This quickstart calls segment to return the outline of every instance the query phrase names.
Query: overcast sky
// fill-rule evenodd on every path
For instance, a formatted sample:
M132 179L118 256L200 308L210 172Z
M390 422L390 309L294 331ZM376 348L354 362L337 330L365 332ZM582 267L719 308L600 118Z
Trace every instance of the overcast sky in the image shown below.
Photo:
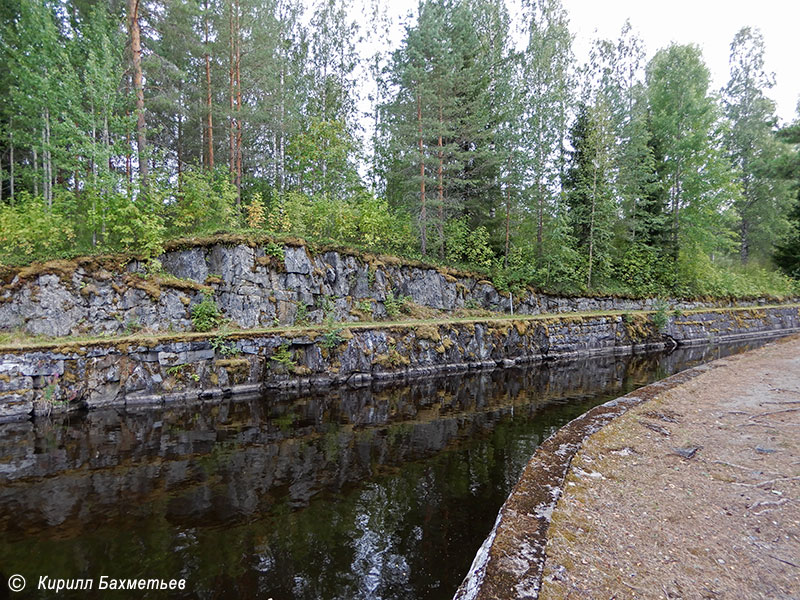
M738 29L747 25L760 29L764 37L766 49L766 69L776 75L776 85L766 93L777 103L777 113L784 123L792 121L797 117L796 109L800 92L800 0L670 0L655 2L651 0L561 0L570 17L570 29L575 36L574 51L580 64L586 61L592 40L598 37L616 40L625 21L629 17L634 31L644 41L648 61L657 50L672 42L697 44L702 48L705 61L711 72L713 89L718 90L726 84L729 77L729 56L730 44ZM403 34L398 17L409 13L416 14L417 0L384 0L389 13L396 18L392 36L394 44L399 44ZM519 7L519 0L511 0L508 4Z
M795 120L800 91L800 0L675 0L656 2L648 0L562 0L570 18L570 28L575 36L574 50L580 63L586 60L591 40L597 37L616 39L626 18L630 18L633 29L644 41L648 60L656 51L672 42L697 44L702 48L704 57L712 75L712 86L716 89L723 87L729 78L729 56L730 44L737 31L746 25L760 29L763 34L766 48L765 59L767 69L776 75L776 85L766 94L777 102L778 116L785 122Z

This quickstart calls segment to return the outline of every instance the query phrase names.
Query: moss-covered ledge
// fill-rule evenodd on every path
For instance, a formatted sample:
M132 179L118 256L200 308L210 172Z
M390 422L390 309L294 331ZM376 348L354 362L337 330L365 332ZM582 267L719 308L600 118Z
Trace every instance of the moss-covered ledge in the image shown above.
M55 411L129 405L162 405L169 402L195 402L232 394L264 392L278 388L308 389L339 384L362 385L374 379L405 379L439 372L511 366L528 362L606 352L629 353L681 343L701 343L747 336L779 335L800 329L800 308L797 304L768 307L696 310L670 314L659 331L655 312L617 312L395 322L337 324L326 327L293 327L236 331L47 340L0 346L0 420L23 419Z

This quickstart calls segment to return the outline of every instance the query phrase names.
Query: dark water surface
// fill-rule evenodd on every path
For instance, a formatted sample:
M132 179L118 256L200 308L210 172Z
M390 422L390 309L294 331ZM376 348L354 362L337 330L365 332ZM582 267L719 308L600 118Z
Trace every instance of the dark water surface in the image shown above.
M596 358L428 380L404 387L366 388L292 399L271 397L144 412L98 411L61 420L0 425L0 598L6 593L5 581L13 572L26 576L29 590L13 597L56 597L53 591L32 592L42 574L54 578L94 578L94 592L61 592L58 597L105 598L144 597L146 593L97 591L99 577L186 579L186 590L168 596L187 598L357 599L450 599L467 571L475 553L492 526L499 509L537 445L560 426L595 405L687 367L755 346L751 343L675 350L672 354ZM166 593L149 593L148 597L167 597Z

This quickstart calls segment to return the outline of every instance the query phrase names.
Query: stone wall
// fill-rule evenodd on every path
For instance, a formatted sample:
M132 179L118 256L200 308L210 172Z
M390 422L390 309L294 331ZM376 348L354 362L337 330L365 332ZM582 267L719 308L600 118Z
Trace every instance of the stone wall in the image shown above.
M409 296L414 303L449 313L462 308L480 308L502 312L525 314L557 313L582 311L651 310L654 299L636 300L612 297L561 298L529 291L520 299L499 292L490 282L467 274L404 263L393 257L358 256L331 250L314 254L305 246L247 243L242 239L172 250L159 257L163 271L148 274L148 265L135 261L120 264L120 260L89 258L35 265L7 273L0 288L0 331L19 329L29 334L50 336L117 334L145 328L154 331L192 331L191 310L207 294L214 298L224 317L237 326L246 329L295 324L299 310L310 323L320 323L329 315L338 321L376 320L387 316L385 302L388 294ZM671 307L685 309L726 305L730 303L677 301L670 302Z
M716 309L673 315L661 334L646 314L543 317L449 322L403 326L361 326L315 331L309 329L250 335L241 331L226 336L193 334L57 345L24 350L4 350L0 357L0 420L11 420L83 407L142 405L160 406L176 402L196 402L228 395L291 388L306 390L337 384L362 385L374 380L405 379L441 372L455 372L507 366L546 359L609 352L625 353L678 343L697 343L748 336L780 335L800 329L798 305L747 309Z

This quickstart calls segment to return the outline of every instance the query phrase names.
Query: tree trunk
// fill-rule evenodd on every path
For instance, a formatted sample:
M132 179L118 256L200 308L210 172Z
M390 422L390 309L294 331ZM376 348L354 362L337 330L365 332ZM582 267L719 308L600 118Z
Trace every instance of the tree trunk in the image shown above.
M34 145L33 150L33 169L34 173L33 182L34 196L38 196L38 153L36 148Z
M678 232L679 228L679 207L681 188L681 178L680 180L681 165L678 161L673 179L672 194L672 209L673 215L672 236L672 255L675 260L678 256L678 250L679 236Z
M208 15L209 7L208 0L204 1L204 37L205 59L206 89L206 97L207 121L206 125L207 157L207 166L210 171L214 171L214 153L213 130L213 119L212 96L211 75L209 45L209 32Z
M235 120L234 116L235 94L235 78L234 33L233 0L229 0L228 4L229 12L229 109L230 113L229 118L229 170L231 183L235 182L236 163L235 158Z
M504 262L504 268L508 268L508 262L510 250L510 190L508 185L506 185L505 193L506 197L505 233L505 239Z
M179 110L177 117L177 140L176 149L177 171L177 175L178 193L180 194L182 190L182 177L183 173L182 166L183 161L182 150L182 146L183 142L182 137L182 114Z
M48 209L52 209L52 202L53 198L52 189L53 176L52 161L52 157L50 149L50 121L49 108L45 108L45 144L43 150L44 185L45 185L44 193L48 204Z
M421 197L420 229L421 233L421 254L426 257L427 247L427 233L426 228L427 222L426 207L425 184L425 165L423 149L422 128L421 94L418 89L417 96L417 105L418 131L419 135L418 140L419 153L420 157Z
M438 107L439 117L438 150L438 182L437 186L438 190L438 222L437 224L440 242L440 257L443 261L445 257L444 219L443 177L443 141L442 137L443 119L442 100L440 94Z
M749 220L743 217L741 222L740 231L740 259L743 265L747 263L749 256L749 231L750 225Z
M241 205L242 158L242 121L241 117L242 105L241 74L240 66L241 52L240 10L240 5L239 0L235 0L236 15L235 22L236 33L235 44L236 93L237 110L236 129L236 179L235 183L237 191L237 208Z
M136 100L137 124L137 143L139 174L142 187L147 188L148 166L146 156L146 127L144 109L143 80L141 62L141 43L139 21L139 0L128 0L128 21L131 47L133 74L133 83Z
M13 128L13 120L9 120L9 125L10 160L9 164L10 180L10 202L14 204L15 188L14 155Z
M598 167L593 167L593 177L592 196L590 220L589 237L589 250L588 263L587 288L591 291L592 285L593 255L594 247L594 229L596 205L597 168Z
M283 192L285 184L285 120L286 116L285 95L285 66L281 63L280 80L280 128L278 158L278 189Z

